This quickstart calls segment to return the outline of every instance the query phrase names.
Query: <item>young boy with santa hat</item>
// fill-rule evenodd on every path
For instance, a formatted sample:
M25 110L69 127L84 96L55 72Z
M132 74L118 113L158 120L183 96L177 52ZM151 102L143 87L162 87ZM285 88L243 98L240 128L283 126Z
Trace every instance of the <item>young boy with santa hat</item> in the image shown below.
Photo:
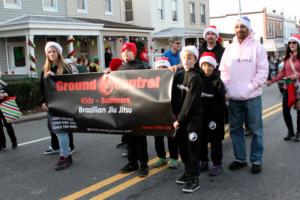
M211 159L213 163L212 167L209 171L209 175L216 176L223 172L222 165L222 141L224 138L224 128L225 96L225 88L223 83L220 78L219 73L215 71L217 65L216 56L213 52L204 52L201 57L199 61L199 65L201 69L201 75L204 81L204 85L203 90L201 96L203 103L204 112L203 116L203 130L201 133L200 141L201 145L200 156L201 154L200 171L201 173L209 168L208 163L208 142L212 143L211 144Z
M200 149L200 137L202 128L203 112L203 107L201 95L203 88L203 80L200 75L200 69L194 66L198 59L199 53L195 46L185 46L180 53L180 59L185 71L183 83L182 85L178 86L182 91L182 98L183 104L177 119L173 124L174 127L177 131L177 137L179 137L179 149L181 158L185 165L185 173L175 181L179 184L184 184L182 191L185 192L193 192L199 188L199 165L200 157L199 153Z

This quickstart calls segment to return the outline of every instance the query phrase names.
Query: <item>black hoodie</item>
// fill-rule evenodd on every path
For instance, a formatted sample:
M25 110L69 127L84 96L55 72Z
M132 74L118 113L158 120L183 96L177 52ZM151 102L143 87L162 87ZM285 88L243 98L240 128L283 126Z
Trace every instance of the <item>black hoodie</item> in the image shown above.
M224 120L225 102L225 89L224 85L217 72L214 71L212 75L207 77L202 69L200 69L201 76L203 79L204 83L203 90L201 94L201 98L203 103L204 117L204 123L215 122L219 127L223 127L220 131L224 136ZM206 126L205 124L203 125Z
M146 69L143 64L136 59L135 60L127 62L128 63L124 63L118 68L118 72L120 70L135 70Z
M188 71L185 71L184 76L183 84L179 86L182 92L182 98L183 104L180 112L178 117L178 121L181 125L181 123L196 122L202 119L203 109L201 95L203 88L203 80L200 75L199 68L192 68Z

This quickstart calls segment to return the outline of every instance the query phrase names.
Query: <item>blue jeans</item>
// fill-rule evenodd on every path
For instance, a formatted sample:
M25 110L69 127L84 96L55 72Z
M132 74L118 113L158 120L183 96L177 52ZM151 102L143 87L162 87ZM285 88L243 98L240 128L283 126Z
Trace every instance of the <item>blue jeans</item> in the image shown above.
M68 133L62 132L57 132L56 135L58 139L60 148L60 156L67 157L68 157L70 152L69 143L69 138Z
M261 96L255 98L247 100L229 100L229 115L230 131L230 135L232 140L235 158L236 160L244 162L246 161L245 138L243 125L246 119L247 119L249 127L253 132L254 134L252 138L251 147L250 159L251 163L256 164L262 164L262 159L264 147L263 144L263 134L262 111L262 105Z

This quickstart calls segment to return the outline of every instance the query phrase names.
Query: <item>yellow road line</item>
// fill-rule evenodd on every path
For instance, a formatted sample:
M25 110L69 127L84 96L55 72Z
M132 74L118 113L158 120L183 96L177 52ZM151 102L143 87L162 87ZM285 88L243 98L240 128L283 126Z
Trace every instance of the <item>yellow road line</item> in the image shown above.
M136 177L133 178L123 183L116 186L111 189L104 192L90 199L93 200L100 200L105 199L122 191L129 187L130 187L146 179L147 178L152 176L164 170L169 167L166 164L165 166L158 168L154 168L150 170L148 176L144 178Z
M130 174L117 174L111 177L92 185L72 194L62 198L61 200L72 200L77 199L102 188L126 177L132 174L133 173L128 173ZM94 197L95 198L101 199L106 198L123 190L135 184L144 180L146 178L144 178L135 177L113 188ZM263 111L263 119L264 119L272 115L281 110L281 103L278 103L264 110ZM166 166L159 168L155 168L149 171L149 175L146 177L149 177L167 168L167 166ZM156 156L155 158L151 159L148 164L151 165L155 163L158 159ZM225 138L229 137L229 133L227 130L226 133ZM278 108L274 110L273 111L274 108Z
M263 113L263 115L272 110L278 107L281 107L282 103L277 103L279 104L276 104L268 108L264 109L262 113Z
M97 183L83 189L77 192L65 197L61 198L61 200L72 200L77 199L86 195L90 193L100 189L115 182L124 178L134 173L132 172L130 173L124 174L120 174L120 173L113 176ZM158 161L158 157L155 157L148 162L149 164L150 165L151 165Z

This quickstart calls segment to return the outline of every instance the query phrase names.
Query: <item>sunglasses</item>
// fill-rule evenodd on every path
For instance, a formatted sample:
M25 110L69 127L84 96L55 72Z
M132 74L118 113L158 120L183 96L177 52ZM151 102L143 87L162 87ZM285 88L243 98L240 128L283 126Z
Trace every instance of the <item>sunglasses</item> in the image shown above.
M297 44L297 42L293 41L292 42L288 42L288 45L293 44Z

